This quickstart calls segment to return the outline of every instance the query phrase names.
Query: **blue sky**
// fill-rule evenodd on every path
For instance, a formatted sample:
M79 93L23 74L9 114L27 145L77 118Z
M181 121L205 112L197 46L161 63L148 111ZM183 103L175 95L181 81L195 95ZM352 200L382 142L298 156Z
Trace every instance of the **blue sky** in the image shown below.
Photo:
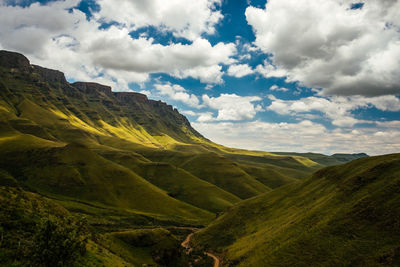
M216 142L233 147L271 151L317 152L329 154L342 152L351 153L365 152L371 155L400 152L400 1L296 0L170 0L122 0L118 1L104 0L26 1L0 0L0 48L24 53L33 63L64 71L69 81L93 81L113 86L114 91L135 91L147 94L149 98L162 100L173 105L190 119L193 126L205 136Z

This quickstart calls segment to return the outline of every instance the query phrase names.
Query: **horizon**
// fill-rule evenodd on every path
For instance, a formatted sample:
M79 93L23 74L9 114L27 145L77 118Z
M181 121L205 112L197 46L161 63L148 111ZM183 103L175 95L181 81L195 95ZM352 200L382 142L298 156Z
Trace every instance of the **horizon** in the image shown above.
M114 91L133 91L146 94L150 99L161 100L172 105L188 118L193 127L208 139L226 146L251 150L330 154L341 153L365 153L369 155L400 153L400 30L400 3L360 2L330 0L313 2L307 0L265 1L223 1L215 0L162 2L154 0L143 3L125 1L117 7L110 0L88 1L69 0L63 1L0 1L0 45L0 49L16 51L23 54L34 64L63 71L69 82L82 81L110 85Z

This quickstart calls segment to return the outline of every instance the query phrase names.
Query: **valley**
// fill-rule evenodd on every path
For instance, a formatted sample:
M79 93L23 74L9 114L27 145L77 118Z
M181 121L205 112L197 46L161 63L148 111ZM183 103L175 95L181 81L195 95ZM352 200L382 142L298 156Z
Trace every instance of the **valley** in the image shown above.
M22 266L32 264L34 245L31 241L50 220L60 232L69 225L77 226L72 231L85 247L85 252L73 254L73 265L82 266L305 266L311 262L316 266L330 266L340 264L358 266L383 266L400 264L400 248L398 244L400 228L399 191L400 154L370 157L365 154L336 154L329 156L321 154L252 151L225 147L203 137L177 109L163 102L148 99L145 95L133 92L114 92L110 87L95 83L79 82L69 83L62 72L30 64L29 60L21 54L0 50L0 265ZM73 238L64 233L64 238Z

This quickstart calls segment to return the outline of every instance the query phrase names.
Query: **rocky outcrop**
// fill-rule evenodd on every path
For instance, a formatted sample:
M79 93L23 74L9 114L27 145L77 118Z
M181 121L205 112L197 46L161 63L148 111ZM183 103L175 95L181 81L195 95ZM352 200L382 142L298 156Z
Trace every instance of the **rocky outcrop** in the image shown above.
M0 50L0 66L8 68L12 68L19 69L27 71L30 70L31 66L29 60L23 55L19 53L6 51L4 50Z
M64 73L57 70L50 69L44 68L40 66L34 65L32 65L33 69L34 72L39 74L43 79L44 81L49 82L54 82L67 83Z
M144 103L148 102L148 99L146 95L138 93L132 92L115 92L114 95L117 99L124 103L128 104L133 102L137 102Z
M110 86L108 86L96 83L90 82L76 82L71 85L76 88L82 92L86 94L94 94L103 93L109 96L112 96L112 90Z

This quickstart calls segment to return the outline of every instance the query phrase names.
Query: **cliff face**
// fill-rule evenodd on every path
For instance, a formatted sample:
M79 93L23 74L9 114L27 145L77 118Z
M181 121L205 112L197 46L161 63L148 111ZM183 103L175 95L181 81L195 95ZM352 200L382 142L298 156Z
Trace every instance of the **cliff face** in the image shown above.
M40 66L34 65L32 65L32 71L38 74L42 77L44 81L48 82L52 82L67 83L64 73L61 72L57 70L55 70L44 68Z
M118 92L114 93L115 97L123 103L127 104L132 103L141 102L139 103L144 103L148 102L148 100L147 96L139 93L129 92Z
M7 68L15 68L23 70L28 71L31 67L29 60L23 55L18 53L1 50L0 51L0 66Z
M192 137L203 138L197 131L192 128L188 120L170 105L160 101L149 100L146 95L134 92L112 92L112 87L92 82L75 82L71 84L67 82L64 73L54 70L35 65L31 65L29 61L24 55L6 51L0 51L0 66L6 71L2 73L5 81L15 79L18 75L18 79L34 86L32 88L12 87L8 89L11 93L8 97L19 100L14 103L15 108L23 102L22 95L40 106L54 105L77 117L86 123L98 126L100 121L106 122L114 127L121 127L121 123L128 127L143 127L151 136L160 136L167 135L180 142L193 142ZM120 122L123 117L124 123Z
M84 93L87 94L97 94L102 92L103 93L109 96L112 96L112 90L110 86L107 86L96 83L90 82L76 82L71 85Z

